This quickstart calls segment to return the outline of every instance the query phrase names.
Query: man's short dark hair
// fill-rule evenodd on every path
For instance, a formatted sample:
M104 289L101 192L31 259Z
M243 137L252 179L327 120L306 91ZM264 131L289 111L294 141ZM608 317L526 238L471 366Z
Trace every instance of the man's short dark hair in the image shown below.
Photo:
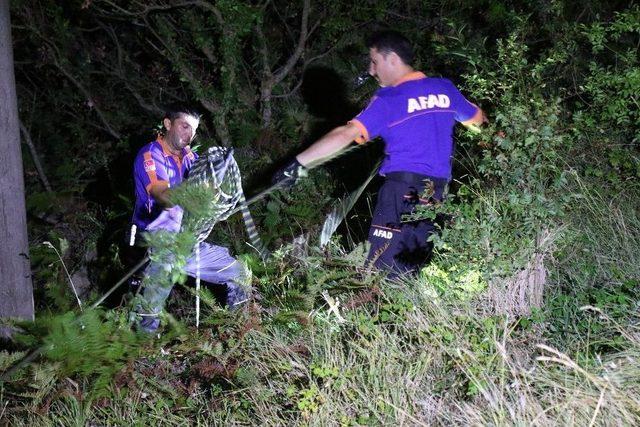
M195 108L190 105L186 104L173 104L166 107L165 113L162 119L168 118L172 122L176 119L183 115L188 115L200 119L201 115Z
M414 55L413 48L410 41L403 35L397 31L389 30L384 30L382 31L378 31L372 34L367 38L366 43L367 48L375 48L380 53L386 55L394 51L402 60L406 65L411 65L414 59Z

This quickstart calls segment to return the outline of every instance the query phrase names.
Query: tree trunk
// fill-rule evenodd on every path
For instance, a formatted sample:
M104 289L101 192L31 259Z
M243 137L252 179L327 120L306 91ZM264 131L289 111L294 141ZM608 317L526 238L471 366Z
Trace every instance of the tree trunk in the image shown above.
M10 20L9 1L0 1L0 136L0 198L0 318L17 318L33 320L34 312L33 293L28 252L28 247L23 170L21 154L19 125L13 61Z

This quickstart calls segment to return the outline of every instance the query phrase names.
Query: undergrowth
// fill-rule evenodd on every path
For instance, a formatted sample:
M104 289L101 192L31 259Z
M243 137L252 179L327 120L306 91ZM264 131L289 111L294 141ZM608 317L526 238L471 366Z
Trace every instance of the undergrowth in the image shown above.
M212 302L204 307L200 330L192 326L193 309L184 308L186 325L174 324L159 341L133 341L136 335L117 326L126 318L117 311L81 317L63 327L60 318L47 326L52 333L45 341L60 346L2 386L3 421L14 425L67 424L159 424L374 425L491 424L576 425L605 424L614 419L627 426L640 423L640 321L638 310L637 240L640 221L631 206L639 200L635 187L602 204L596 191L573 205L572 237L583 245L569 244L556 254L546 306L523 318L485 312L481 298L459 298L456 292L430 283L425 276L390 283L349 262L338 247L297 260L289 258L291 248L281 250L270 264L254 263L256 299L242 312L230 313ZM6 368L23 353L4 353L1 359ZM588 254L576 262L576 249ZM191 294L181 289L180 294L189 302ZM113 338L94 344L97 336ZM590 268L595 261L602 268Z
M599 57L601 65L584 68L586 83L573 106L550 90L573 64L566 50L573 34L559 34L555 45L533 58L519 28L488 52L468 57L467 90L494 108L495 120L487 135L459 135L463 171L453 198L436 210L419 213L444 219L442 234L434 238L437 254L418 277L389 281L365 268L361 247L349 253L333 243L323 250L296 244L282 246L266 264L249 254L243 260L253 271L253 299L241 310L229 313L204 290L200 329L195 328L192 290L178 286L174 293L176 319L169 317L160 338L142 338L129 330L124 309L42 317L13 344L13 350L0 353L0 366L5 371L34 348L42 348L42 357L24 367L0 386L0 423L14 425L361 425L640 425L640 216L637 149L627 139L637 138L636 112L617 106L596 117L592 105L601 105L611 85L627 90L637 72L637 55ZM283 235L307 231L319 219L319 203L301 194L276 196L260 217L279 231L267 239L273 244ZM602 56L601 44L637 46L637 7L607 25L575 26L584 48ZM467 56L462 38L445 46ZM562 110L573 107L574 117Z

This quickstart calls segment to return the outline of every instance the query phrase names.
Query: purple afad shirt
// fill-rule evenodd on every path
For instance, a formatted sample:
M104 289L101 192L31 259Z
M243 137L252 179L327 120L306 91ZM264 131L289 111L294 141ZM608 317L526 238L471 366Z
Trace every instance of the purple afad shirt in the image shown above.
M182 158L171 153L167 147L165 142L160 136L158 139L142 147L135 158L133 171L134 175L135 194L136 198L132 222L136 225L139 231L144 231L150 223L156 219L163 210L149 194L150 188L155 184L163 182L170 188L177 186L186 178L191 167L197 156L187 147L183 149Z
M409 75L400 83L394 86L379 89L367 107L350 122L361 128L362 136L357 142L364 142L379 136L385 141L385 156L379 174L384 175L391 172L412 172L438 178L451 179L451 173L453 153L453 130L456 122L466 121L475 115L478 108L467 100L447 78L427 78L423 73L415 72Z

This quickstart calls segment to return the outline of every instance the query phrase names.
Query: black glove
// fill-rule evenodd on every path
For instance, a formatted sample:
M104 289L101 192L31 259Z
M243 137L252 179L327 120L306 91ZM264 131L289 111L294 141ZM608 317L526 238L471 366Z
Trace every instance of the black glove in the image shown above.
M273 176L271 181L273 185L280 184L282 188L291 188L297 183L300 178L307 176L307 168L302 165L302 164L295 159L294 160L282 168L277 171Z

